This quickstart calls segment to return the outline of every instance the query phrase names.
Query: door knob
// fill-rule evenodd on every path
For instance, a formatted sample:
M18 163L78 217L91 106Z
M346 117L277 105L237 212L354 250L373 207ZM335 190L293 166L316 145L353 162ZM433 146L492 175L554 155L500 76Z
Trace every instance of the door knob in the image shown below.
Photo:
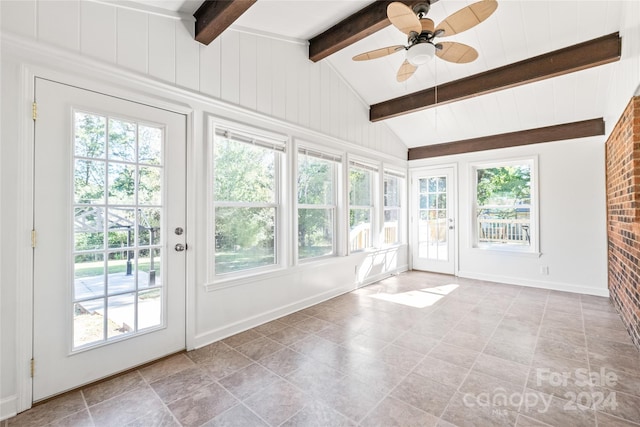
M175 251L180 252L184 251L186 249L184 244L179 243L175 245Z

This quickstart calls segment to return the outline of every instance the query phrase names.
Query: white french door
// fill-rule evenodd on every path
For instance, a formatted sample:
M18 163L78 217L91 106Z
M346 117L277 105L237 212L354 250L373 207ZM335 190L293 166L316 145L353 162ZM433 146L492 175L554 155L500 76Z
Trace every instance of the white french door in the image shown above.
M185 253L186 117L180 114L37 78L34 86L38 116L35 122L34 263L33 400L37 401L127 369L185 348Z
M440 169L419 170L412 172L412 232L412 255L413 269L450 274L455 274L455 193L454 172L453 168L443 168Z

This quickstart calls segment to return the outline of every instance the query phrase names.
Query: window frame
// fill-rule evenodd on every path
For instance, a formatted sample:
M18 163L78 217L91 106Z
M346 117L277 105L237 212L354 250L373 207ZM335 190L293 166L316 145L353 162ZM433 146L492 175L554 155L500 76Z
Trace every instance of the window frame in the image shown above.
M389 167L385 165L382 169L381 178L381 193L382 201L381 205L380 234L380 241L381 247L391 247L401 245L405 243L406 235L405 230L406 224L406 193L407 177L405 172L395 168ZM384 238L385 232L385 212L388 210L396 210L398 213L397 240L393 243L386 243ZM386 198L384 182L387 175L392 176L400 180L398 187L398 206L386 207Z
M494 160L472 163L470 166L470 178L472 204L471 209L470 240L469 245L473 250L490 251L527 255L540 256L539 235L539 223L538 170L538 155L513 158L498 159ZM477 223L478 209L477 187L478 181L478 170L484 169L513 166L527 164L530 166L530 199L529 209L530 213L529 234L529 245L522 245L518 246L501 243L489 243L481 244L479 241L479 232Z
M340 204L342 192L342 181L341 177L345 157L342 153L338 153L324 147L321 148L313 144L305 143L299 143L296 147L292 173L293 201L293 213L292 230L293 238L291 239L294 264L304 264L329 258L337 257L342 255L340 248L341 235L339 226L341 213ZM309 155L309 153L318 158L328 160L334 162L333 175L333 185L332 200L333 204L300 204L298 198L298 182L300 154ZM304 258L300 259L300 249L298 236L299 224L299 209L332 209L333 214L332 223L333 230L332 249L332 253L330 254Z
M287 193L286 188L288 155L290 142L287 136L269 131L256 127L229 121L216 119L211 117L209 121L208 155L207 206L207 252L207 282L222 285L235 280L246 278L284 269L288 265L285 241L287 232L285 228L287 218L286 199ZM253 143L258 146L273 150L274 154L274 196L272 202L247 202L225 201L219 202L215 200L215 177L216 173L215 156L215 145L219 130L228 130L235 136L247 137L247 140L237 142L249 144ZM215 260L216 252L216 208L267 208L274 209L274 263L267 265L230 272L217 273Z
M378 210L380 194L380 184L381 172L380 163L371 160L353 156L349 156L348 162L346 164L347 175L346 180L347 187L346 224L346 242L349 254L370 251L380 246L380 233L378 224L380 220ZM350 218L352 209L356 209L363 210L368 209L370 213L370 222L371 226L369 240L369 245L360 249L353 249L351 243L351 229ZM353 205L351 201L351 192L352 188L351 179L351 168L363 170L370 172L370 205Z

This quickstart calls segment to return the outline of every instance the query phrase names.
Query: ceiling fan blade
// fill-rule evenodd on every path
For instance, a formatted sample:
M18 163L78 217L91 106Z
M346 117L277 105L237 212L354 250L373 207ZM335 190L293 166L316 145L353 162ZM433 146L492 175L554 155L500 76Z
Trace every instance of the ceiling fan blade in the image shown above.
M478 59L478 52L473 47L457 42L443 42L438 44L442 46L442 49L436 49L436 55L443 60L454 63L468 63Z
M394 45L396 46L391 46L374 50L357 55L352 58L355 61L359 61L375 59L386 56L405 49L404 45Z
M408 35L413 31L420 35L422 30L422 26L419 19L411 8L400 2L393 2L388 5L387 10L387 15L392 24L399 30Z
M436 27L436 31L442 29L444 32L441 37L451 36L467 30L477 25L485 20L494 13L498 6L497 0L481 0L457 11L448 17Z
M402 82L406 80L411 77L414 73L416 71L417 67L408 62L408 60L405 60L399 69L397 75L397 80L398 82Z

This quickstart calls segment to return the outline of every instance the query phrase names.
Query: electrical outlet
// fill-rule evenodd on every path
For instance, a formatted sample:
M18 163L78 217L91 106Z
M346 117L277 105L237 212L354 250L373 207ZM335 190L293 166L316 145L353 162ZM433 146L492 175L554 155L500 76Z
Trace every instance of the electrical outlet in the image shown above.
M541 266L540 269L540 273L543 275L548 275L549 273L549 267L547 266Z

